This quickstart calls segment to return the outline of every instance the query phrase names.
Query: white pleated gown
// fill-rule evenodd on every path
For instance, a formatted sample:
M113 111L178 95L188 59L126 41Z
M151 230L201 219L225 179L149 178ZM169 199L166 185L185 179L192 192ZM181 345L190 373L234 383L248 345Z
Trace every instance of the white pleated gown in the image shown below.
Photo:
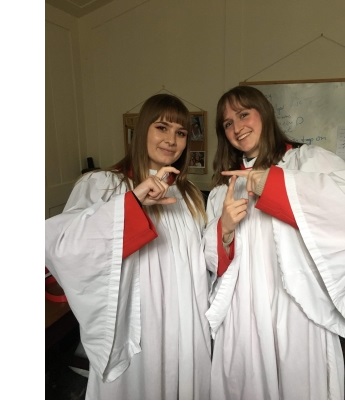
M85 175L76 186L63 213L47 221L46 231L47 241L47 266L57 278L64 289L72 309L80 324L82 342L90 361L90 369L86 399L170 399L209 399L210 377L210 330L205 314L207 310L208 281L201 239L203 225L192 218L176 186L170 186L168 195L177 197L177 203L165 207L159 223L154 222L158 237L122 261L123 217L125 187L114 190L118 183L117 177L108 171Z
M320 148L303 146L299 149L288 151L279 166L283 168L288 196L299 230L292 227L254 208L257 199L249 198L248 214L235 230L235 257L222 277L214 281L211 296L211 305L207 314L215 340L212 365L211 386L211 399L253 400L258 399L344 399L344 362L338 334L345 337L345 164L340 158ZM221 185L210 193L208 201L208 214L211 220L204 237L206 257L209 269L215 273L217 269L216 230L227 188ZM247 197L244 178L238 178L235 187L235 198Z

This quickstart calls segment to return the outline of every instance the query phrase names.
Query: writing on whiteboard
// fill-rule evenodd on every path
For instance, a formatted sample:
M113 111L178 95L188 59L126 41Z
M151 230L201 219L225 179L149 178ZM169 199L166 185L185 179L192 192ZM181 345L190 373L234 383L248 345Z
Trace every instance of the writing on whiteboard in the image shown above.
M297 137L294 133L298 133L298 127L302 127L305 121L303 116L295 116L286 112L285 106L277 105L271 102L274 108L275 114L280 127L283 131L285 133L289 136L291 140L304 143L309 145L315 142L319 143L323 141L327 141L327 135L304 135L302 131ZM303 102L301 100L293 102L295 106L302 106ZM272 95L266 95L267 99L272 99Z

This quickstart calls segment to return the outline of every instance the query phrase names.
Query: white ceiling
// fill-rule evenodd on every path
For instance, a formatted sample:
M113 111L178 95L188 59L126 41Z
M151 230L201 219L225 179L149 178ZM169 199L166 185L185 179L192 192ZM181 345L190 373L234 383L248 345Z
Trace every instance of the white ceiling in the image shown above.
M70 14L76 17L80 17L85 15L115 0L45 0L46 3L52 5L52 6Z

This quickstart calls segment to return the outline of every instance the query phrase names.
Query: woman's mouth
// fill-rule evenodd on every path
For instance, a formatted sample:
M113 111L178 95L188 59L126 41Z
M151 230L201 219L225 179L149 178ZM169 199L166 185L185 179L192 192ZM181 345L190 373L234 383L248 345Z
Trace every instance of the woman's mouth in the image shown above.
M161 148L159 148L160 150L163 154L171 156L175 154L175 151Z
M240 141L246 138L251 132L245 132L244 134L240 135L237 139L237 141Z

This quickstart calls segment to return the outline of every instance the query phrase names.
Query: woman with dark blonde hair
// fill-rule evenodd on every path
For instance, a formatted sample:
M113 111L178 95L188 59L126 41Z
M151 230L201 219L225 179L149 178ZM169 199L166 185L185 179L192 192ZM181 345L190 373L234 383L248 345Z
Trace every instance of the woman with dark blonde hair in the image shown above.
M237 86L224 94L218 102L216 120L218 146L214 161L213 188L209 195L207 205L208 225L204 234L206 263L213 276L211 282L210 307L206 314L209 321L214 342L211 377L211 399L287 400L344 399L344 362L339 336L345 338L345 163L341 158L323 148L292 142L279 128L272 105L258 89L248 86Z
M172 172L169 176L170 183L175 182L192 215L196 217L199 216L206 220L204 199L201 192L192 182L188 180L188 169L190 157L190 147L191 137L190 133L191 125L189 112L182 102L175 96L167 94L157 94L149 99L143 107L135 128L135 135L130 146L130 150L127 156L108 170L120 174L120 178L124 181L130 190L132 182L135 187L146 179L152 167L152 159L149 151L148 155L142 155L148 148L148 130L157 120L164 118L167 122L178 123L183 131L180 136L175 139L181 140L184 145L184 149L180 152L180 156L171 158L167 151L164 158L157 161L162 161L160 166L169 165L174 161L173 166L179 171L176 179L176 173ZM163 128L161 134L167 133ZM157 211L159 206L152 207ZM163 127L157 125L156 128Z
M184 104L173 95L157 94L148 99L142 106L128 155L108 170L91 172L83 176L76 184L62 214L46 220L46 265L63 288L73 312L80 323L81 340L90 362L90 368L86 399L152 400L163 399L209 399L210 365L210 333L206 317L208 289L207 274L201 239L206 220L202 192L187 179L190 138L190 115Z

